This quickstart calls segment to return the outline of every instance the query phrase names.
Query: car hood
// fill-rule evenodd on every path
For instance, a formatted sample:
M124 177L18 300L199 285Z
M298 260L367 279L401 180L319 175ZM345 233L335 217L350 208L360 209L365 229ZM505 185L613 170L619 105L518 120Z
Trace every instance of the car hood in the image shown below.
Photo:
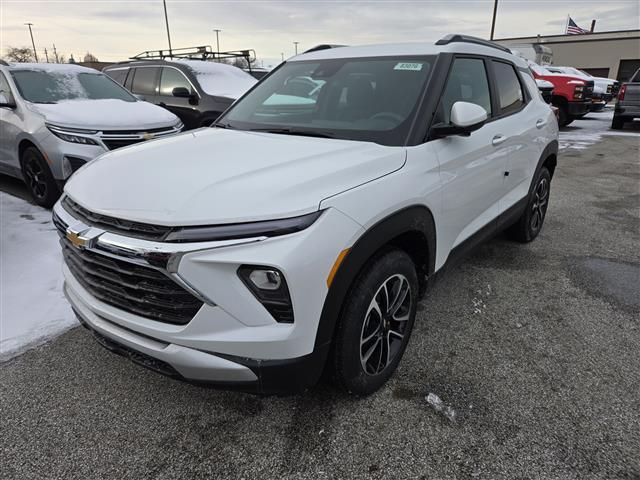
M42 104L30 103L29 107L44 117L47 122L61 126L94 130L140 130L163 127L173 125L178 122L178 118L169 111L155 105L142 101L129 102L115 99L88 100L64 100L54 104Z
M161 225L178 226L230 223L294 216L316 211L322 200L400 169L404 165L406 154L404 147L385 147L374 143L210 128L206 128L117 150L103 155L74 174L65 186L65 193L78 203L94 212L125 219Z

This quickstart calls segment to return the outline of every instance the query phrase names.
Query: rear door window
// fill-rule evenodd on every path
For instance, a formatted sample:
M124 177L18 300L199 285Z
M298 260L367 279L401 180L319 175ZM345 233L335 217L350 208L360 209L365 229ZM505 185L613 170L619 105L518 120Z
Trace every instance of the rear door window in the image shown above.
M135 69L131 90L133 93L147 95L152 95L156 94L157 79L159 70L159 67L139 67Z
M165 96L172 96L173 88L183 87L193 94L193 89L184 74L175 68L163 67L162 70L160 84L160 95Z
M114 80L121 85L124 85L129 70L128 68L126 69L118 69L106 71L104 72Z
M515 112L521 109L525 102L521 83L513 66L507 63L496 61L492 61L493 65L494 74L498 97L500 110L500 115L507 115Z

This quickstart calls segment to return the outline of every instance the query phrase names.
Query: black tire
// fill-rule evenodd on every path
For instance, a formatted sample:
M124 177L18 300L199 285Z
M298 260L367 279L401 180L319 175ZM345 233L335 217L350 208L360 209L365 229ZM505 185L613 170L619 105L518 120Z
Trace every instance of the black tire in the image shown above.
M21 164L24 180L34 201L39 205L46 208L51 208L60 196L61 192L59 187L51 172L50 168L42 155L37 148L30 146L23 151L21 158Z
M527 202L527 206L525 211L515 224L508 230L513 239L522 243L527 243L532 241L537 237L541 230L543 225L549 203L551 180L550 172L546 167L542 167L535 180L534 185Z
M611 126L612 129L614 129L618 130L623 129L625 121L624 117L614 115Z
M338 323L333 353L334 373L337 383L349 393L357 395L369 395L385 384L397 367L405 350L414 324L419 288L415 265L409 256L401 250L393 249L386 251L370 260L356 279L344 306ZM391 291L392 302L388 302L386 292Z
M574 118L574 117L570 116L568 112L568 109L566 105L560 105L558 106L559 112L559 117L558 122L560 127L564 127L568 125L573 122Z

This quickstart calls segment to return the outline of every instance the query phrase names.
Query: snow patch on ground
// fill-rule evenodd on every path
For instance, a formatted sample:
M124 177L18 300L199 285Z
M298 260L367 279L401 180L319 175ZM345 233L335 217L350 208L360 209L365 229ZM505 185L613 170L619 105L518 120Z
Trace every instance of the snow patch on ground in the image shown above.
M453 423L456 419L457 414L455 410L451 406L447 406L439 397L439 396L433 393L429 393L426 398L427 403L433 407L436 412L440 413Z
M78 324L73 313L62 292L61 253L55 228L51 221L51 212L0 191L0 361L5 361L23 352L31 347L42 343Z
M567 149L584 150L601 141L603 136L628 136L640 138L640 133L636 130L611 130L610 128L613 116L613 108L607 107L604 112L590 113L583 119L576 120L560 131L559 140L559 146L560 150Z

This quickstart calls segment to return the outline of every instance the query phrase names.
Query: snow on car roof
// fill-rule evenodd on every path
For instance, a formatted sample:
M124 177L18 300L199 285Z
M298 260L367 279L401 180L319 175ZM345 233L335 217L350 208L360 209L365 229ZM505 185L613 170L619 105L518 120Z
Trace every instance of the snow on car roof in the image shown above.
M172 59L171 63L179 63L188 66L196 76L200 85L207 94L211 95L227 97L237 99L242 95L258 81L255 78L241 69L231 65L215 62L198 60L176 59Z
M69 74L80 73L92 73L97 74L101 73L94 69L74 64L64 64L42 63L12 63L7 67L11 70L37 70L58 73L65 73Z

